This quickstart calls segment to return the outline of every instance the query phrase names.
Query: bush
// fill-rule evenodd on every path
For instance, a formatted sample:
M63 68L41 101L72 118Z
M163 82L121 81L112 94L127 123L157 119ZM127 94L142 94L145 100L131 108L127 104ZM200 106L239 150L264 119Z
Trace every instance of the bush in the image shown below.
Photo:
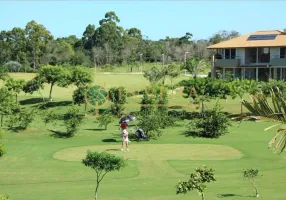
M27 128L32 122L35 116L34 110L30 111L28 111L25 107L24 109L16 110L16 113L14 110L14 112L8 119L7 125L9 129L13 129L15 128L23 130L27 129Z
M75 133L77 133L79 127L82 123L83 121L84 115L79 114L79 109L77 109L73 107L66 113L65 120L65 125L67 130L66 132L68 137L70 137L74 136Z
M4 195L0 194L0 200L9 200L9 196L8 195Z
M99 127L103 127L103 125L105 130L106 130L109 123L110 124L113 120L113 116L108 112L106 112L100 115L99 116L97 119L99 122Z
M190 133L195 136L210 138L217 138L223 135L228 132L228 127L231 125L228 117L225 113L221 112L221 108L217 105L212 109L214 110L208 110L204 112L204 115L200 118L195 119L189 123L189 128L191 132Z
M5 146L2 144L0 144L0 157L2 157L6 152Z

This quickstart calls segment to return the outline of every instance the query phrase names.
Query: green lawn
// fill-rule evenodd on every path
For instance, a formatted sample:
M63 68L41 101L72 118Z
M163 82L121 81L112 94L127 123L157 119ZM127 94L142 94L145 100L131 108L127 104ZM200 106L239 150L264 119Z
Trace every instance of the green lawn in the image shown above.
M255 168L260 169L263 175L257 182L262 200L281 200L286 199L284 188L286 180L283 174L286 172L286 154L276 155L267 149L268 142L275 133L275 129L264 132L265 128L271 125L271 123L253 122L243 122L239 128L235 121L227 134L218 139L208 139L187 137L183 134L187 129L188 120L181 121L178 126L164 130L161 137L157 140L152 140L148 142L139 142L132 141L130 145L130 152L117 152L121 145L117 120L110 124L107 131L99 130L94 116L87 116L77 135L70 139L56 138L46 129L54 129L51 125L44 126L40 114L46 111L41 109L30 129L16 133L5 134L4 141L8 151L6 155L0 159L0 193L10 194L12 200L92 200L95 187L95 172L79 163L85 151L89 149L100 151L105 150L123 156L128 164L126 168L119 172L114 172L107 175L100 186L99 199L116 200L125 200L129 199L140 200L174 200L201 199L195 191L184 195L176 195L174 187L178 180L187 180L189 174L193 172L196 167L206 164L215 170L217 182L209 184L206 194L206 199L211 200L229 199L234 200L254 199L255 191L247 180L242 178L242 169L247 168ZM107 88L120 85L124 86L131 90L143 89L148 83L141 75L105 75L95 74L95 84L106 83ZM55 101L50 105L62 105L57 108L57 112L65 112L70 106L71 96L74 88L60 88L56 87L53 94ZM240 110L239 101L228 99L228 101L220 101L226 111L237 114ZM21 94L20 99L27 106L33 107L37 103L31 101L32 98L38 98L40 94L28 95ZM188 99L183 99L179 91L170 99L170 103L184 105L188 103ZM135 104L140 102L140 98L130 97L127 101ZM16 74L21 78L31 79L33 74ZM127 110L136 110L140 107L127 107ZM212 107L215 102L209 102L206 107ZM44 96L49 95L46 88L43 92ZM196 108L184 108L188 111L194 111ZM67 101L66 105L63 101Z

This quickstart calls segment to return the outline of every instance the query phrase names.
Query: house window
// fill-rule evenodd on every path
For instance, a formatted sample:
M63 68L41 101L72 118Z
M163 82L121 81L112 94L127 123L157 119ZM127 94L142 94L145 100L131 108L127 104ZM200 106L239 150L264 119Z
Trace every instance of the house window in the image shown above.
M235 59L236 57L236 49L225 49L225 59Z
M281 47L280 50L280 58L286 58L286 47Z

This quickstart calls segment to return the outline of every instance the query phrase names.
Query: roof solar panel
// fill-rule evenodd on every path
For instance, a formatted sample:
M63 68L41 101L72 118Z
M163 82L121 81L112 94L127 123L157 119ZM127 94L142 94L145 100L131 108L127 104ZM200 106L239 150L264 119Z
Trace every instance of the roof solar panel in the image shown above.
M274 40L276 38L277 34L268 34L264 35L250 35L247 40Z

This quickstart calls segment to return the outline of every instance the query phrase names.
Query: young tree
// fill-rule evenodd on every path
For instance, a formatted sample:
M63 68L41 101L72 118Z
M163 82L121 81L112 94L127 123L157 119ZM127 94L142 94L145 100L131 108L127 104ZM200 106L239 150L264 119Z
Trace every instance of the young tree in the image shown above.
M259 171L260 170L254 169L245 169L244 168L243 173L244 178L247 178L251 184L252 184L255 189L256 195L256 197L259 197L259 193L257 187L256 188L255 178L258 178L260 176Z
M79 126L82 124L84 116L80 114L79 113L79 109L76 109L75 107L71 107L73 108L69 109L65 116L65 121L64 121L67 131L67 133L66 131L68 137L73 137L75 133L77 133Z
M94 152L88 151L85 159L82 160L82 163L86 166L91 168L95 170L96 174L96 183L95 196L95 200L98 200L98 192L99 186L105 175L110 172L114 171L118 171L122 169L122 168L126 166L126 164L123 158L122 157L118 157L114 155L106 153L107 152Z
M38 76L37 76L31 80L26 82L23 87L23 92L27 93L32 94L36 91L40 94L42 98L44 103L45 103L45 99L42 94L41 90L45 89L44 88L43 80Z
M127 93L125 88L121 86L120 87L116 87L110 88L109 92L108 93L109 100L113 103L111 106L111 113L117 116L120 116L122 113L124 109L123 105L127 103Z
M6 86L8 90L13 92L15 96L16 102L18 102L18 98L17 98L19 93L22 91L25 84L25 80L21 79L17 80L10 77L8 78L7 78L5 82L5 86Z
M80 106L81 104L85 104L85 112L87 108L87 103L85 97L86 92L88 88L88 86L81 86L77 88L73 93L73 100L74 104L76 104Z
M241 104L241 116L243 113L243 103L242 105L243 98L245 94L254 94L258 92L258 82L254 80L241 79L235 79L234 81L230 82L229 81L230 89L230 94L232 97L234 99L238 97L240 98Z
M188 191L197 190L197 191L201 196L202 200L205 200L205 189L207 188L206 183L217 181L216 180L214 176L214 170L211 168L206 167L208 166L204 166L196 169L195 168L195 173L192 173L188 181L179 181L177 185L175 186L177 195L178 194L186 194Z
M7 78L8 74L8 68L5 66L1 66L0 69L0 80L5 80Z
M58 66L52 66L49 65L41 67L38 73L38 75L43 82L46 83L50 84L51 86L50 85L49 99L52 100L52 94L53 86L56 85L63 87L67 86L71 83L69 81L70 79L70 75L68 71L62 67Z
M114 119L112 115L108 112L106 112L98 116L97 120L99 121L99 127L104 127L105 130L107 130L108 123L109 125L113 120Z

